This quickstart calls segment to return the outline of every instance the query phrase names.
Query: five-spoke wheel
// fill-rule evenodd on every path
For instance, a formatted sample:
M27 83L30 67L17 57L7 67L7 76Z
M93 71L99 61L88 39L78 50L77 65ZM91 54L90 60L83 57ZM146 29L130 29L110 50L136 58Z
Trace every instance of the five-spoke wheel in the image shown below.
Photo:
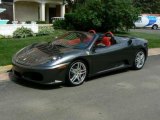
M145 54L143 50L139 50L141 51L138 51L135 57L134 64L133 66L135 70L136 68L137 70L142 68L144 65L146 58Z
M70 85L74 86L81 85L84 81L86 79L87 73L87 69L86 65L83 61L77 60L79 61L76 61L72 63L71 64L68 70L67 75L67 81L66 82Z

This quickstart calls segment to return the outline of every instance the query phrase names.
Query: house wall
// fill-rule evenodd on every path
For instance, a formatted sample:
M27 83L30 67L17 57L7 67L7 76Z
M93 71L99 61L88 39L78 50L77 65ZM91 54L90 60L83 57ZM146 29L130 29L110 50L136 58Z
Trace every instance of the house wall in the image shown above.
M3 19L8 19L10 24L11 22L12 24L13 18L13 3L9 2L3 2L0 4L0 8L4 8L7 10L2 13L0 13L0 18Z
M13 2L13 0L1 0L1 2Z
M0 25L0 34L6 36L12 36L14 31L18 28L24 27L27 28L31 29L34 33L38 33L38 28L39 28L37 24L8 24L6 25Z
M56 5L56 16L54 17L59 17L60 15L60 5Z
M52 4L46 4L46 20L48 23L52 23L52 17L59 17L60 15L60 5Z
M41 0L28 0L28 3L27 0L0 0L2 3L0 5L1 8L6 8L6 11L0 14L0 18L2 19L6 19L10 20L9 23L12 23L13 20L17 20L21 22L28 21L34 21L41 20L40 17L40 5L42 4L37 2ZM46 14L45 19L46 21L51 23L51 17L60 17L61 15L61 9L60 2L58 2L63 0L49 0L52 2L50 2L46 3L45 14ZM46 0L46 1L50 1L48 0ZM32 2L35 1L37 1L36 2ZM55 9L50 9L53 8Z
M37 21L39 18L39 4L34 2L25 2L25 5L24 2L16 2L15 5L15 19L19 21Z

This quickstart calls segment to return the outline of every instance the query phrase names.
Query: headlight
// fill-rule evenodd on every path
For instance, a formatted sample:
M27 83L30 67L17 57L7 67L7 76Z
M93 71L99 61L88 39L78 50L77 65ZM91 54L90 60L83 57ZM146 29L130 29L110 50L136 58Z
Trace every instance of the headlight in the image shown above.
M53 61L55 61L59 59L61 59L61 57L59 56L55 56L51 59L53 59Z
M47 62L45 63L48 64L50 66L51 65L56 61L62 58L61 56L56 56L49 58Z

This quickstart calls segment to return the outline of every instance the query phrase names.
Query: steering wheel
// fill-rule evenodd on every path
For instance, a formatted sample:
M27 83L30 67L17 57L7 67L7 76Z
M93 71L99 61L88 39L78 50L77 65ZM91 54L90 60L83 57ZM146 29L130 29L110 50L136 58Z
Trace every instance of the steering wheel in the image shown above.
M96 34L96 31L94 30L90 30L87 32L91 33Z

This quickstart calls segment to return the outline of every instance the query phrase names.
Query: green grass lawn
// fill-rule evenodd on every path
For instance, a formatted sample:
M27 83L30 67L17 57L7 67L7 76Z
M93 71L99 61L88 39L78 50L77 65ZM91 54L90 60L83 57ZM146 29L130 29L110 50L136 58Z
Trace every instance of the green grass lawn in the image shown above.
M140 32L136 32L132 31L133 32L129 32L127 35L136 37L143 38L147 40L148 40L149 49L150 48L160 48L160 31L158 32L154 32L154 31L151 33Z
M11 60L13 55L19 50L24 47L33 43L41 42L45 42L46 40L46 42L51 41L57 36L58 36L64 33L65 32L67 32L62 30L58 30L54 32L54 34L47 36L30 37L26 38L18 39L13 38L7 39L0 39L0 66L11 64Z
M63 33L67 31L60 30L56 30L54 33L54 34L47 36L32 37L20 39L12 39L14 38L6 39L0 39L0 66L11 64L11 59L14 54L19 50L24 47L33 43L40 42L50 41L54 39L54 37L58 36ZM158 34L148 33L144 33L132 31L133 32L130 32L126 34L119 34L121 35L125 35L134 36L147 39L149 42L149 48L153 48L160 47L160 34L156 33Z

